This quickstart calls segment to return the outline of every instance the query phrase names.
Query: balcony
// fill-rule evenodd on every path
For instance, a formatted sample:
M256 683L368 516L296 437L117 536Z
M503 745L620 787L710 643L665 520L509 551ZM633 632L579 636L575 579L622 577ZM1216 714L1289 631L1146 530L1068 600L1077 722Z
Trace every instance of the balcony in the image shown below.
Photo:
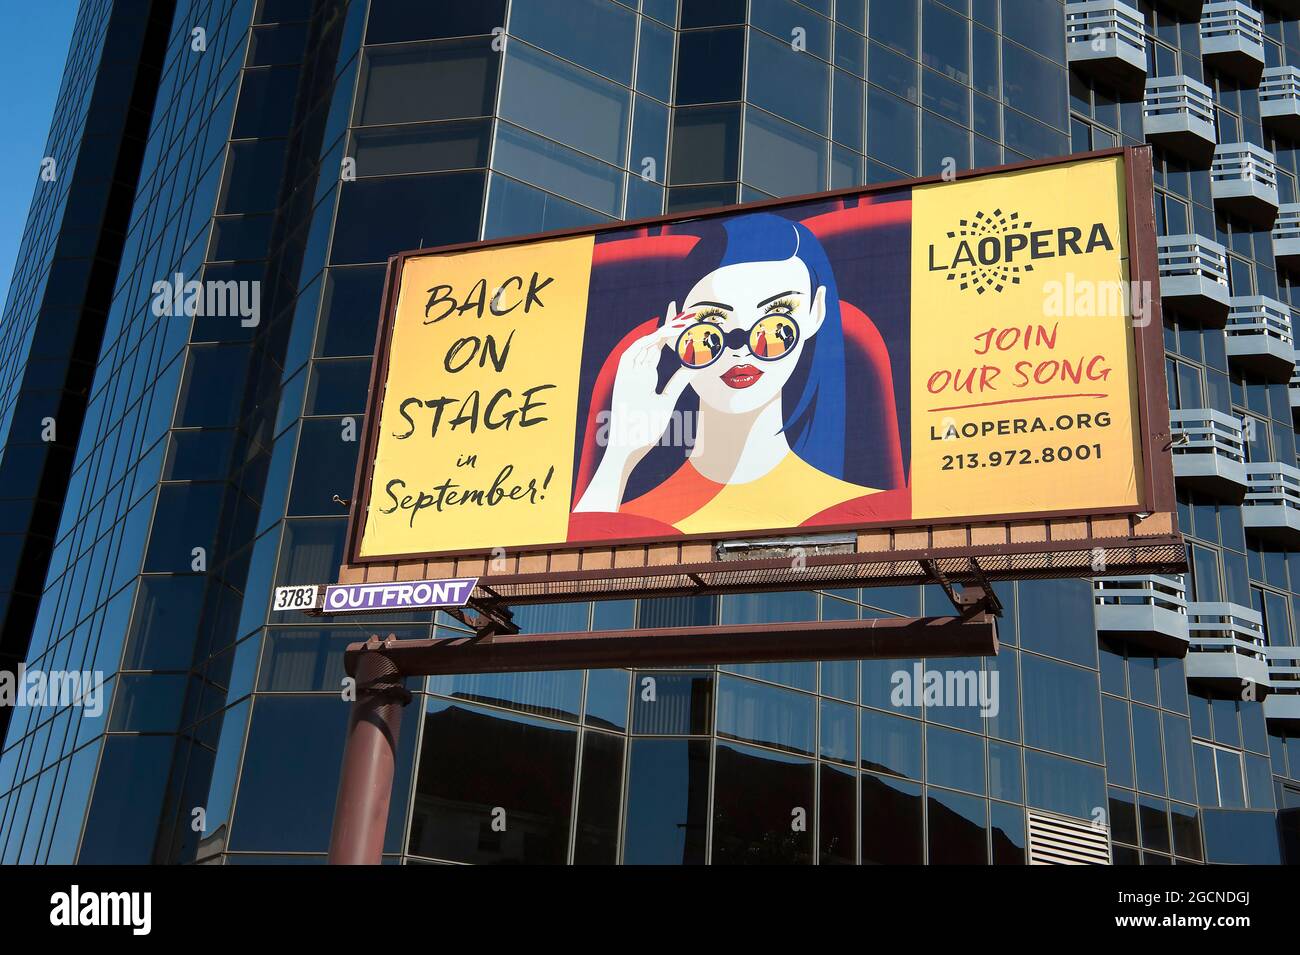
M1275 133L1294 139L1300 131L1300 71L1294 66L1280 66L1264 69L1258 93L1261 119L1266 128Z
M1288 203L1279 206L1278 213L1272 232L1272 242L1275 259L1278 267L1294 270L1300 270L1300 203Z
M1230 297L1227 274L1226 249L1220 244L1196 233L1159 237L1157 241L1161 296L1165 306L1210 328L1223 328L1227 318Z
M1252 143L1233 143L1216 145L1211 170L1211 191L1216 208L1220 211L1238 216L1259 227L1271 228L1276 217L1278 202L1276 174L1273 154Z
M1185 662L1186 677L1190 682L1194 680L1238 695L1245 683L1252 683L1265 688L1269 687L1269 672L1260 614L1248 607L1226 602L1193 602L1188 604L1189 630L1189 647Z
M1269 666L1270 692L1263 702L1265 716L1269 721L1296 724L1300 724L1300 647L1280 646L1269 646L1265 648Z
M1205 64L1249 83L1258 82L1265 60L1263 41L1263 20L1261 14L1238 0L1216 0L1203 5L1200 23L1201 54Z
M1300 410L1300 370L1291 377L1288 387L1289 402L1293 415Z
M1246 464L1247 492L1241 510L1244 527L1269 541L1290 546L1300 545L1300 469L1282 462L1266 462Z
M1184 75L1148 78L1145 84L1143 107L1143 132L1149 142L1201 163L1212 153L1217 139L1212 91L1203 83Z
M1146 35L1143 15L1139 10L1118 0L1067 0L1065 11L1068 64L1086 75L1098 77L1123 90L1141 91L1147 70Z
M1272 382L1288 382L1294 374L1295 362L1292 334L1291 309L1284 303L1264 296L1232 297L1226 327L1228 356L1231 363L1246 373Z
M1186 653L1189 635L1184 586L1181 576L1148 575L1094 579L1094 604L1096 627L1099 632L1151 649L1163 655L1182 656Z
M1224 500L1235 502L1242 500L1247 488L1244 451L1244 438L1240 419L1213 409L1177 409L1170 412L1174 472L1178 483Z

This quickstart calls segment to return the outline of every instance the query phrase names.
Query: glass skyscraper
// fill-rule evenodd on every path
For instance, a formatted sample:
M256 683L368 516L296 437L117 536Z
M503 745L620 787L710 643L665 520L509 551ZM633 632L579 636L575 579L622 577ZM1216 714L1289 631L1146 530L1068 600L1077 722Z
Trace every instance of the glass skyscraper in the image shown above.
M501 863L1023 863L1064 857L1118 863L1300 862L1300 485L1294 424L1292 305L1300 306L1300 6L1288 0L624 0L83 0L47 149L58 174L38 181L0 331L0 666L104 672L105 705L7 709L0 761L0 863L324 862L349 705L340 696L343 648L373 631L422 638L460 626L446 615L335 619L269 610L273 586L332 581L340 563L387 256L395 251L633 218L1126 145L1153 145L1168 381L1187 576L1000 584L1002 650L995 658L934 661L937 668L998 674L997 710L898 702L892 676L926 661L835 662L428 678L406 710L386 849L393 861ZM581 603L518 609L525 631L810 621L948 612L941 589L916 587ZM258 284L257 313L177 315L168 291L189 280Z

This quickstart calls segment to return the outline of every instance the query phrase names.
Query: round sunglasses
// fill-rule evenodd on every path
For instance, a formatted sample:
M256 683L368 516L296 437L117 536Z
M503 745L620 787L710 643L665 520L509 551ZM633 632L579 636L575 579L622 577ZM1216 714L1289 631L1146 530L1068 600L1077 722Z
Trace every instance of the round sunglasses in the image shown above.
M747 345L752 355L759 360L770 361L782 358L794 348L799 339L799 325L794 319L784 314L764 316L747 331L738 328L725 331L716 323L704 321L695 323L682 331L677 340L676 353L684 366L695 369L707 367L717 360L725 350L736 350Z

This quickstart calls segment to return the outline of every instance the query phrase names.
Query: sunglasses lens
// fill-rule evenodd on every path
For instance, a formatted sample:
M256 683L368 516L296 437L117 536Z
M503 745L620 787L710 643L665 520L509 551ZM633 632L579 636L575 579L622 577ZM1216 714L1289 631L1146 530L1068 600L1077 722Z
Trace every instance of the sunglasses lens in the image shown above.
M760 320L750 331L749 346L755 356L765 359L775 359L784 356L795 346L798 338L798 327L792 319L782 315L773 315Z
M686 367L700 368L708 365L715 359L722 347L723 341L722 331L715 325L710 323L700 323L687 328L678 338L676 349L679 358Z

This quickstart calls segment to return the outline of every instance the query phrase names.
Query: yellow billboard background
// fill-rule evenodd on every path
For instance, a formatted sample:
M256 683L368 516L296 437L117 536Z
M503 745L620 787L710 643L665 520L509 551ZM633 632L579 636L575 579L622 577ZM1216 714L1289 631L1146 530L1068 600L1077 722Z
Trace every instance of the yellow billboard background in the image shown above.
M567 532L579 370L585 324L593 237L589 236L407 259L403 268L381 404L376 454L360 557L563 542Z
M1136 364L1130 320L1128 244L1122 159L1113 157L919 187L912 190L911 466L912 510L914 518L949 518L1135 506L1141 467L1136 421Z
M1123 159L1114 156L911 188L910 327L900 332L911 355L895 355L896 368L909 368L907 489L895 489L911 519L930 520L1135 508L1143 476L1137 422L1137 379L1132 324L1152 317L1131 315ZM365 559L562 544L568 540L584 343L595 236L587 235L407 257L400 277L384 379L369 412L379 415L368 494L356 557ZM680 525L677 531L704 534L787 528L775 506L750 508L755 519L745 527ZM726 490L742 495L748 485L734 484ZM789 498L799 504L805 480Z

